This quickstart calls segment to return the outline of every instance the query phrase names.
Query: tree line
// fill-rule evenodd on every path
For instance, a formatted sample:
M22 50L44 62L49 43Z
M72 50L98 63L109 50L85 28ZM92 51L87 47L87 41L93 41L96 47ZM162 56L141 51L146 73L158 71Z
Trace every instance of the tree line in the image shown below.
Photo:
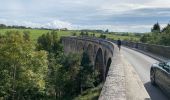
M54 30L52 29L43 27L37 28L39 27L31 28L33 27L28 27L20 25L10 25L0 24L0 29L35 29L48 30ZM64 28L60 29L54 29L57 30L66 31L67 29L68 28Z
M166 24L168 25L166 26L165 27L161 29L160 25L158 24L160 23L156 23L156 25L155 23L151 29L151 32L149 33L144 34L140 39L141 42L145 43L154 44L161 45L170 46L170 24Z
M0 24L0 29L9 29L13 28L20 29L31 29L31 27L22 26L14 25L10 25Z
M5 100L71 100L76 96L80 94L85 90L96 86L100 84L99 79L99 75L98 71L94 69L93 65L92 65L87 52L83 52L83 54L70 54L66 55L64 54L62 45L56 31L52 31L46 34L44 34L38 38L36 43L30 40L29 32L21 33L18 31L9 31L4 34L0 34L0 77L1 81L0 82L0 99Z

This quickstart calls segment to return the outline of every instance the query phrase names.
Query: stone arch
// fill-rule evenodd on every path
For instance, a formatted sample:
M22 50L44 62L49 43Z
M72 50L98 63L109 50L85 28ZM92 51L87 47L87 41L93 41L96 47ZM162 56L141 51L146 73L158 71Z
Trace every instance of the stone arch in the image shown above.
M86 52L87 50L87 54L88 54L91 61L92 63L94 53L93 46L92 44L88 44L87 48Z
M98 53L97 52L97 48L98 49L97 45L94 45L94 54Z
M95 61L95 69L99 71L99 81L101 82L105 79L104 72L104 64L103 57L103 53L101 48L100 47L97 51Z
M78 42L77 47L77 51L79 52L83 52L83 43L82 42Z
M71 40L68 40L67 43L67 48L68 52L71 52L72 50L72 44Z
M107 53L105 49L104 56L104 63L106 66L106 62L107 58L106 60L107 56Z
M106 68L105 77L107 77L108 72L112 61L110 57L107 62Z
M86 51L87 51L87 49L90 44L88 41L85 41L83 46L83 50Z
M76 50L76 40L72 40L71 43L71 47L74 53Z

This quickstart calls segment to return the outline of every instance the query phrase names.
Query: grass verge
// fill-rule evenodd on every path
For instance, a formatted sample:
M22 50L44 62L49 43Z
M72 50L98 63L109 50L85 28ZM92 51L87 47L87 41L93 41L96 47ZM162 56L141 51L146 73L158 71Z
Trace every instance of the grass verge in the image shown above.
M102 87L104 85L101 84L96 87L89 89L88 89L78 96L73 99L74 100L98 100L98 99L100 95L100 91L101 93Z

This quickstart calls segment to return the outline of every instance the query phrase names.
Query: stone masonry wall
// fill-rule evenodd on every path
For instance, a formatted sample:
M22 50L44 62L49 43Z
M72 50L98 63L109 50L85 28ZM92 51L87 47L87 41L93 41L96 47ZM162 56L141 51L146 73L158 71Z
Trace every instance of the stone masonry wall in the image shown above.
M155 45L151 44L139 43L131 42L123 41L122 44L131 48L135 48L143 51L151 53L156 55L170 59L170 46Z

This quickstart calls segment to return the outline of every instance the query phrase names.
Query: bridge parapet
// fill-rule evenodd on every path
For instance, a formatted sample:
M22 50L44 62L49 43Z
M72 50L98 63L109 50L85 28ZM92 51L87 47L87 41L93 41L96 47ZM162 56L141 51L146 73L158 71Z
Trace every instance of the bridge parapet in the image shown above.
M131 42L127 41L123 41L123 45L124 45L128 47L133 48L147 52L154 54L154 55L168 59L170 59L170 46L157 45L153 44L141 43Z
M114 47L111 42L108 41L103 39L92 37L62 37L62 41L63 40L70 40L68 41L73 40L87 42L89 42L94 43L98 45L102 45L103 47L108 49L112 54L113 56ZM64 42L65 41L63 41L63 42ZM84 46L85 46L85 45L84 44Z

